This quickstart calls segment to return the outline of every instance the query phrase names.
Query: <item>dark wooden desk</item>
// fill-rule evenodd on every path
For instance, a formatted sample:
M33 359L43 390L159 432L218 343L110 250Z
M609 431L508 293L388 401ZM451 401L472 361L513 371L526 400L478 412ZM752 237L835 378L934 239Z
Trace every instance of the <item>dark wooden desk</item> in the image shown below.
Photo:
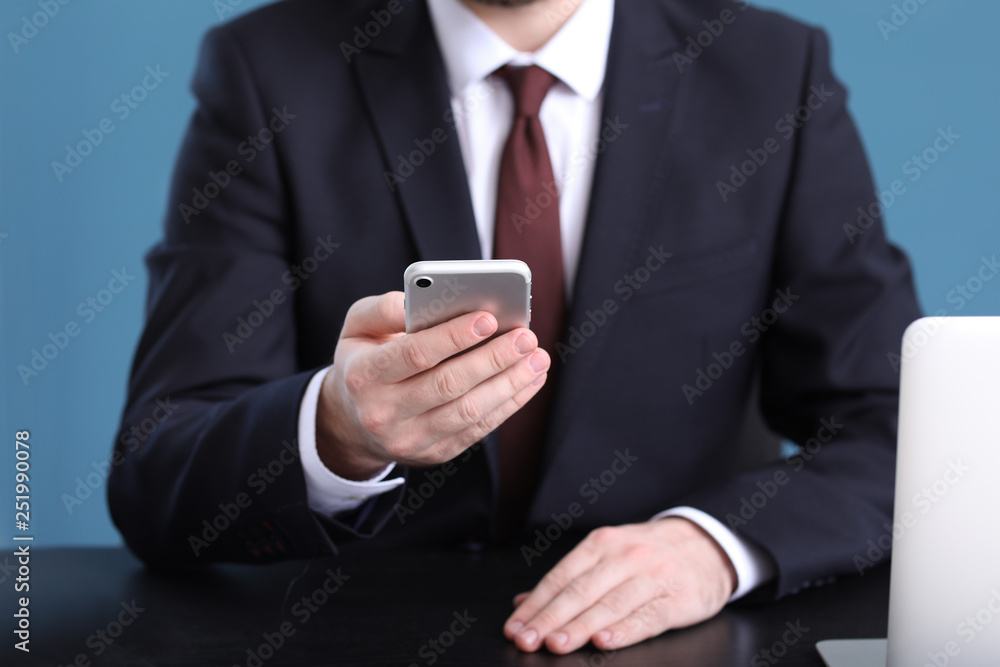
M559 555L554 553L528 567L516 551L471 553L459 551L362 551L347 548L339 558L265 566L221 566L183 575L151 572L123 549L73 549L33 550L31 565L31 657L12 648L13 575L3 584L8 631L0 655L1 665L91 665L165 666L174 665L268 667L275 665L488 665L624 667L654 665L717 666L822 665L814 649L816 641L829 638L885 636L889 570L881 567L861 579L847 579L764 606L733 606L708 623L667 634L608 656L589 648L567 656L521 654L502 637L501 629L515 593L530 588Z

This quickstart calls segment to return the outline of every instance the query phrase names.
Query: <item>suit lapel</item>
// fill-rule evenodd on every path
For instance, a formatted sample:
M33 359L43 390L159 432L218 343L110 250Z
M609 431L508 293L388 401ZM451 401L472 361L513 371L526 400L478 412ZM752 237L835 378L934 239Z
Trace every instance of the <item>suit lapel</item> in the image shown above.
M444 67L427 10L422 2L407 6L367 49L354 58L358 84L373 119L386 164L385 185L399 200L420 259L479 259L481 252L458 136L451 118L450 95Z
M615 319L613 314L583 345L574 348L568 334L570 327L580 328L588 311L600 311L606 299L622 300L614 291L614 285L643 262L648 251L646 231L663 197L673 163L669 149L671 136L678 130L672 124L674 108L683 103L689 77L680 74L670 58L678 42L662 14L644 0L620 0L616 3L605 83L602 131L614 138L597 157L584 241L567 322L557 393L542 463L542 482L563 441L573 412L601 380L590 375L600 355L608 352L604 346Z

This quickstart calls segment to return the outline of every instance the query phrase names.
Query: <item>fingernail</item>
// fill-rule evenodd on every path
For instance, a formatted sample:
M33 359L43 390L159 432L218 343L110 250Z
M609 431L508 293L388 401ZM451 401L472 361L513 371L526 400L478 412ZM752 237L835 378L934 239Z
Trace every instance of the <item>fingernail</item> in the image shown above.
M558 646L563 646L567 643L568 639L568 634L563 632L552 633L550 636L554 643Z
M601 644L605 646L611 641L612 635L610 631L602 631L595 636L595 640Z
M544 371L547 367L547 362L544 354L538 352L531 357L529 363L532 370L537 373Z
M512 635L516 635L524 625L521 621L515 621L507 625L507 631Z
M487 336L493 333L494 329L493 324L487 317L481 317L474 323L474 331L478 336L483 337Z
M526 334L522 334L516 339L515 348L519 354L524 355L532 351L534 348L530 338Z
M534 647L534 646L538 639L538 633L533 629L528 629L519 635L519 636L527 646Z

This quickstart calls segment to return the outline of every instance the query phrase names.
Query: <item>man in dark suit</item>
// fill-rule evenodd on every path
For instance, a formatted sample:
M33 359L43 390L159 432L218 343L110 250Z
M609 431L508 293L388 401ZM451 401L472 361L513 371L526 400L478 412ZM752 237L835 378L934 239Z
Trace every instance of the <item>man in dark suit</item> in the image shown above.
M566 530L593 531L528 593L521 595L504 631L521 649L569 652L588 642L611 649L707 618L750 590L777 597L854 570L854 559L891 519L898 376L886 359L918 312L906 259L885 239L868 169L821 31L727 0L453 0L350 2L287 0L215 29L207 36L192 86L199 102L177 163L164 240L151 251L148 321L137 352L109 492L112 514L131 549L150 563L173 565L210 560L259 561L331 554L342 541L366 539L386 545L515 543L529 561ZM472 313L417 334L403 335L401 271L414 260L520 255L535 257L533 290L551 300L534 314L550 323L505 333L458 357L497 330L491 313ZM755 386L767 424L805 449L789 460L752 461L740 447L741 424ZM167 398L178 407L150 432L131 429ZM526 245L502 226L514 219L528 225Z

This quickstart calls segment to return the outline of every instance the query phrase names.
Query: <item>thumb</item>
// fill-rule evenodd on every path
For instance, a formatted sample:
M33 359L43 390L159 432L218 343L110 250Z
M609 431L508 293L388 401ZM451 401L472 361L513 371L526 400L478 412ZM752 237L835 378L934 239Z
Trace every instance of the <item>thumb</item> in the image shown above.
M393 291L377 296L370 296L359 300L352 305L347 314L341 334L341 338L365 337L376 338L400 334L405 331L405 316L403 304L404 294L399 291Z

